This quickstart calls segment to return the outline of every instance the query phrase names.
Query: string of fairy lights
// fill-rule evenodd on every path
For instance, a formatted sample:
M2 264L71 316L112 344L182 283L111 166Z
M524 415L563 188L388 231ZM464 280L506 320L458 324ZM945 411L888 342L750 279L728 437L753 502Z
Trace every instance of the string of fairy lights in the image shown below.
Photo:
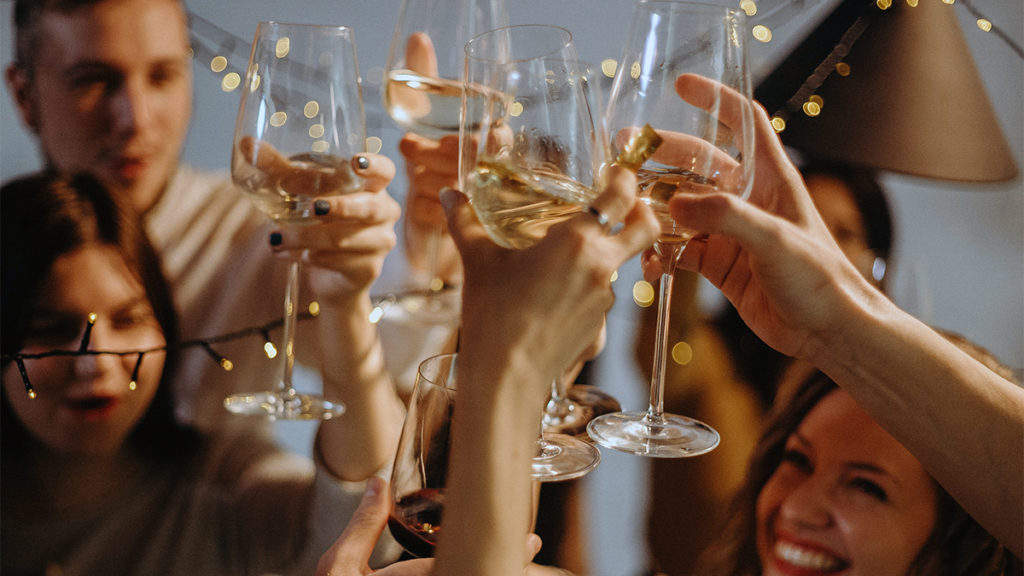
M203 62L220 78L222 91L230 92L238 87L241 68L237 63L246 61L248 43L192 11L190 15L194 55L197 62ZM73 350L52 350L36 353L6 354L2 356L3 364L15 361L29 398L35 398L36 394L29 377L26 360L94 355L110 355L137 358L128 387L134 391L144 356L165 351L167 346L123 351L91 350L89 346L92 328L97 319L95 314L90 314L79 347ZM283 319L207 338L182 341L179 349L202 348L225 372L234 369L231 360L217 352L215 345L255 335L262 336L264 352L271 359L278 353L269 333L283 324ZM841 56L864 30L855 24L832 52L791 99L805 113L813 115L815 103L813 92L828 73L845 74ZM751 36L760 43L772 42L774 23L788 21L795 11L805 7L806 2L798 0L777 4L763 11L754 0L741 0L738 7L751 19ZM1019 57L1024 59L1024 48L996 22L989 18L969 0L875 0L880 10L889 10L895 1L905 1L911 8L923 1L940 1L948 5L960 4L974 17L978 29L999 38ZM642 279L633 286L633 299L638 306L647 307L654 302L655 289ZM373 323L379 322L401 295L388 294L375 300L369 319ZM318 316L318 305L312 302L307 313L297 315L300 321ZM606 75L613 76L615 72L615 60L608 60L601 65ZM772 120L777 132L785 129L785 120L777 117ZM674 349L673 356L677 362L685 363ZM686 343L677 343L685 349Z

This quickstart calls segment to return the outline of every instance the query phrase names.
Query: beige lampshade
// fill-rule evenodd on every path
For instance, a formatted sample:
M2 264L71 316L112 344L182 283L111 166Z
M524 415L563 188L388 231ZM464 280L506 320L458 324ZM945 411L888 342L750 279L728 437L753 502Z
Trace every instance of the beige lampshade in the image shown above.
M905 0L894 0L891 7L882 11L874 1L844 0L757 88L755 95L771 114L786 123L780 135L785 144L809 156L934 179L971 182L998 182L1013 179L1018 170L966 43L953 7L938 0L921 0L913 7Z

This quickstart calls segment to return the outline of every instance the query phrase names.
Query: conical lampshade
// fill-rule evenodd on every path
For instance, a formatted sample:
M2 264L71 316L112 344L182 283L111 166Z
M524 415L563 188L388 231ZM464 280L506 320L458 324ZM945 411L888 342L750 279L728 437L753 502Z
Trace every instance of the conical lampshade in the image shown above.
M922 177L964 182L999 182L1015 178L1017 168L970 53L953 7L938 0L919 0L914 7L904 0L895 0L890 8L883 10L873 1L844 0L758 87L754 95L785 128L780 134L785 144L806 155Z

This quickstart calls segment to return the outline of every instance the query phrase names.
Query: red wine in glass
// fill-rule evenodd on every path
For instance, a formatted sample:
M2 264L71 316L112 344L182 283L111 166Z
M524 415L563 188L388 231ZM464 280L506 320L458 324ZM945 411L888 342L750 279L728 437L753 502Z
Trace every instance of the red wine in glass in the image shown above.
M434 488L427 488L409 494L396 502L388 520L389 529L396 541L409 553L421 558L432 557L441 528L441 518L444 501L444 493L442 489Z

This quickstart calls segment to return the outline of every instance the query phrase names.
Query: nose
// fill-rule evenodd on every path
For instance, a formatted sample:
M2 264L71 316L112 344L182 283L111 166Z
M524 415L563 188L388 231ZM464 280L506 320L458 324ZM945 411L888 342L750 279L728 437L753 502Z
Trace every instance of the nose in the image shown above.
M130 79L124 82L117 91L112 101L111 106L113 121L113 128L116 134L124 136L135 134L150 121L152 115L154 103L154 96L146 87L144 82Z
M829 526L833 520L831 504L831 493L828 483L821 479L811 476L804 479L796 485L792 486L789 492L782 501L780 507L780 516L785 520L796 525L821 528Z
M94 353L102 351L117 351L115 338L112 338L110 329L102 322L96 322L90 330L87 352L74 357L74 374L79 379L95 379L117 368L121 362L120 357L114 354Z

